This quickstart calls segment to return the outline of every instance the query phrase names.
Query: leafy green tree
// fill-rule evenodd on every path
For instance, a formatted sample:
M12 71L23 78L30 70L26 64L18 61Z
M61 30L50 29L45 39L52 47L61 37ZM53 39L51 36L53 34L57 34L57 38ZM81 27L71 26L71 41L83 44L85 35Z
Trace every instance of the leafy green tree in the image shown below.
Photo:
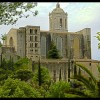
M0 5L0 25L5 24L3 25L15 24L19 17L20 18L25 17L26 19L29 15L30 14L25 14L25 12L31 12L34 16L38 14L38 11L32 11L32 7L33 8L37 6L37 3L35 2L1 2Z
M98 40L99 41L98 46L99 50L100 48L100 32L97 32L97 36L95 36Z
M68 90L69 92L70 87L70 83L68 83L64 81L59 81L50 86L50 93L52 98L65 98L67 96L65 95Z
M41 85L47 83L45 84L49 84L51 80L51 79L48 69L45 67L41 66L40 68L41 78ZM39 75L38 70L37 68L34 72L33 81L39 84Z
M48 53L47 57L49 58L58 59L60 58L59 53L59 52L56 47L53 41L52 40L50 47L50 51L49 49Z
M6 70L5 70L1 68L0 69L0 81L4 80L8 78L8 74L7 76Z
M6 40L7 37L5 33L4 35L2 34L1 38L2 40Z
M1 66L0 67L5 70L14 70L14 65L13 58L9 57L11 58L7 61L4 57L2 60Z
M21 69L17 70L14 76L14 78L17 78L22 80L23 81L27 81L33 77L33 75L32 71L25 69Z
M20 58L14 65L15 70L23 69L27 69L32 70L31 66L32 68L32 66L30 62L32 62L27 58Z
M13 80L15 79L8 78L7 81L6 79L4 85L0 87L0 97L3 98L17 98L15 97L20 98L35 98L40 97L40 95L38 91L30 86L29 84L23 81L21 81L17 79Z

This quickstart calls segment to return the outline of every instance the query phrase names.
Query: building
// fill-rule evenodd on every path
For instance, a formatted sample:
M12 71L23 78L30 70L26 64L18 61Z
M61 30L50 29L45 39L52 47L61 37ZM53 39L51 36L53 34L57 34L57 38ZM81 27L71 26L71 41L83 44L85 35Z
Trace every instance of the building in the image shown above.
M58 4L57 2L56 7L50 14L49 12L49 31L42 31L40 28L40 26L30 26L28 25L24 27L20 27L19 29L15 29L13 28L8 32L6 40L5 39L3 46L3 50L5 47L5 52L3 53L5 53L9 50L6 48L10 47L14 49L13 53L23 58L26 57L27 57L33 61L37 62L39 59L40 57L41 59L41 64L48 67L51 73L52 77L56 77L56 80L59 76L59 71L61 68L62 72L62 79L67 80L69 76L67 71L68 69L68 61L71 60L73 61L73 59L77 61L78 62L88 62L87 67L92 62L96 62L92 60L91 59L91 29L89 28L85 28L77 32L69 32L68 29L68 14L61 8L59 2ZM62 59L55 60L51 60L47 59L47 54L50 48L50 44L53 40L57 48ZM100 63L98 60L96 63L96 65ZM98 74L99 73L95 74L98 75ZM70 64L71 66L71 63Z

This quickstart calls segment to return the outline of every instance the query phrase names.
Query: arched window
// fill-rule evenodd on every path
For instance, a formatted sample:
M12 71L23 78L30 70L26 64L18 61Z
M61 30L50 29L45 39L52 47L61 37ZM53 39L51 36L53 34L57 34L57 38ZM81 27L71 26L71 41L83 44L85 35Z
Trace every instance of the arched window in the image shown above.
M57 42L56 40L57 46L58 51L59 49L59 53L62 57L62 37L57 37Z
M30 29L30 34L32 34L33 33L33 29Z
M62 18L60 18L60 29L62 26Z
M14 38L10 37L9 44L11 46L13 46L13 39Z

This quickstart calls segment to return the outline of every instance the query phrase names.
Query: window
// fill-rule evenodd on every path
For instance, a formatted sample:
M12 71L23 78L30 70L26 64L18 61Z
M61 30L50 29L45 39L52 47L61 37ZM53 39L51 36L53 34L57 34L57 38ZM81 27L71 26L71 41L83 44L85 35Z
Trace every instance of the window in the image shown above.
M35 36L35 41L37 41L37 36Z
M91 63L89 63L89 66L91 66Z
M35 47L38 47L38 43L35 43Z
M65 29L66 27L66 23L67 23L65 18Z
M30 41L33 41L33 36L30 36Z
M13 46L13 38L11 36L9 42L10 46Z
M62 26L62 19L60 17L60 29Z
M33 48L33 44L32 42L32 46Z
M30 42L32 40L30 35Z
M32 34L33 33L33 29L30 29L30 34Z
M33 43L30 43L30 47L33 47Z
M35 34L37 34L37 29L35 29Z
M30 49L31 54L33 51L33 49Z
M38 53L38 50L35 50L35 53Z

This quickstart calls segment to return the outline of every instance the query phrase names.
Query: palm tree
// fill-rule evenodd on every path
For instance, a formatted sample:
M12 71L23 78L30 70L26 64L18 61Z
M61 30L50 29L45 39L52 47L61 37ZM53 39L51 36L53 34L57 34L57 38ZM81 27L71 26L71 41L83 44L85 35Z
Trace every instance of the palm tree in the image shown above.
M90 96L94 98L100 97L100 82L96 80L96 78L93 75L93 73L89 70L84 65L81 65L81 64L75 64L75 67L79 67L81 69L86 72L89 78L89 79L88 78L82 75L82 74L75 74L73 77L71 77L71 79L76 79L78 81L82 82L86 88L85 90L90 92ZM98 65L97 67L100 74L100 67ZM90 79L90 80L89 80Z

